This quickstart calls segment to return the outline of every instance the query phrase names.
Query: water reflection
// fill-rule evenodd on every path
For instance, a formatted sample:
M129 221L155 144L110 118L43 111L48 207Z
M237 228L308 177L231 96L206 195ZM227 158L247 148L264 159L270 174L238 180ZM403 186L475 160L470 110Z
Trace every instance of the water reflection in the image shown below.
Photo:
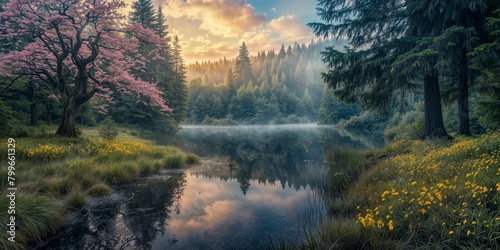
M180 203L185 185L185 174L172 174L153 179L146 179L136 184L118 187L115 194L111 196L90 199L88 206L80 210L71 212L68 216L68 222L55 238L39 245L35 249L150 249L157 236L165 233L165 227L170 219L172 212L176 210L176 204Z
M231 173L225 175L215 172L204 172L202 176L220 178L226 180L228 178L237 179L241 190L245 195L248 191L250 186L249 179L257 180L259 184L263 183L278 184L283 188L288 187L297 190L308 186L313 188L322 183L317 179L323 176L323 170L322 165L324 152L338 147L359 149L366 148L380 147L384 144L382 136L375 136L371 138L346 132L341 133L332 127L326 126L318 126L314 124L306 124L302 125L250 126L233 127L229 126L185 126L180 134L178 144L183 147L200 155L208 157L225 157ZM169 137L166 141L172 141Z
M40 249L254 249L281 235L291 238L299 238L302 232L297 218L309 208L322 211L320 199L326 176L323 164L323 155L326 150L337 147L363 148L368 146L365 141L347 134L342 134L331 128L310 126L224 127L185 127L177 138L177 144L204 157L202 164L192 168L183 173L166 171L132 185L117 187L114 195L91 200L90 204L81 210L70 213L68 223L55 238L36 247ZM163 143L171 143L173 139L168 137Z

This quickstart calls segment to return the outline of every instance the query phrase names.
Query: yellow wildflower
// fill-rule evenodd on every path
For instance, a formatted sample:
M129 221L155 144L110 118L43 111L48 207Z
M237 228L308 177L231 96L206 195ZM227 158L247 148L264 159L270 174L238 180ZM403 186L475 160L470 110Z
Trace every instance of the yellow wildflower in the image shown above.
M392 231L394 229L394 225L392 220L389 220L388 225L389 230Z

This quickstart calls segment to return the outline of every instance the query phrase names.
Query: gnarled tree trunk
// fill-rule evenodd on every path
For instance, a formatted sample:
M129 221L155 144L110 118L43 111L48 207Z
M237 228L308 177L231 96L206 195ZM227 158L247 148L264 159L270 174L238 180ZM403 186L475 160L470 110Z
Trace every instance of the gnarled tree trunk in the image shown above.
M76 137L78 136L76 132L76 116L77 110L78 108L81 104L74 95L70 95L64 104L63 108L63 112L59 126L56 135L71 137Z

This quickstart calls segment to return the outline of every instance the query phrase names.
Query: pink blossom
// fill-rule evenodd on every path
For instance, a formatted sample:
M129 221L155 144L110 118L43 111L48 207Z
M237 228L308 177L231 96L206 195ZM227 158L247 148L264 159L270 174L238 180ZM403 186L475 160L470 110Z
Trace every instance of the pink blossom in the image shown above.
M88 95L92 96L97 95L108 102L112 102L113 89L125 94L132 95L138 98L147 97L147 105L158 107L164 114L169 114L173 111L166 105L162 97L162 92L154 84L143 81L132 75L132 70L142 70L148 60L138 53L138 48L140 41L152 47L150 58L160 59L159 52L166 50L167 43L166 39L160 37L150 30L138 25L126 26L124 21L125 17L119 10L125 6L124 1L116 0L12 0L3 7L4 11L0 15L0 19L5 21L0 25L0 29L7 31L0 34L0 39L14 39L14 42L20 42L28 36L31 42L19 50L15 50L5 54L0 54L0 76L29 76L53 89L54 93L49 98L56 98L55 93L61 93L59 97L64 100L71 94ZM99 105L99 109L104 110L107 105Z

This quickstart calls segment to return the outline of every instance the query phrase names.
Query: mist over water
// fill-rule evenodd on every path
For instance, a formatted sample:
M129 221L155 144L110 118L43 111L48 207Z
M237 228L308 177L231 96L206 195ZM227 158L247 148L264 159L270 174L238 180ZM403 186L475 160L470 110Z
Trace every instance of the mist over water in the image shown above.
M131 185L115 187L115 194L110 197L93 198L85 208L71 213L67 224L55 238L38 246L38 249L86 249L93 248L124 249L256 249L263 247L271 238L275 240L280 236L293 240L301 240L302 230L299 218L306 213L324 216L322 198L325 181L324 155L328 150L339 147L346 147L360 149L370 147L364 141L372 141L371 145L379 145L380 141L342 133L331 127L312 124L293 124L295 125L245 126L185 126L175 138L157 138L159 143L167 145L174 143L203 157L200 164L184 171L163 170L158 175L146 178Z

